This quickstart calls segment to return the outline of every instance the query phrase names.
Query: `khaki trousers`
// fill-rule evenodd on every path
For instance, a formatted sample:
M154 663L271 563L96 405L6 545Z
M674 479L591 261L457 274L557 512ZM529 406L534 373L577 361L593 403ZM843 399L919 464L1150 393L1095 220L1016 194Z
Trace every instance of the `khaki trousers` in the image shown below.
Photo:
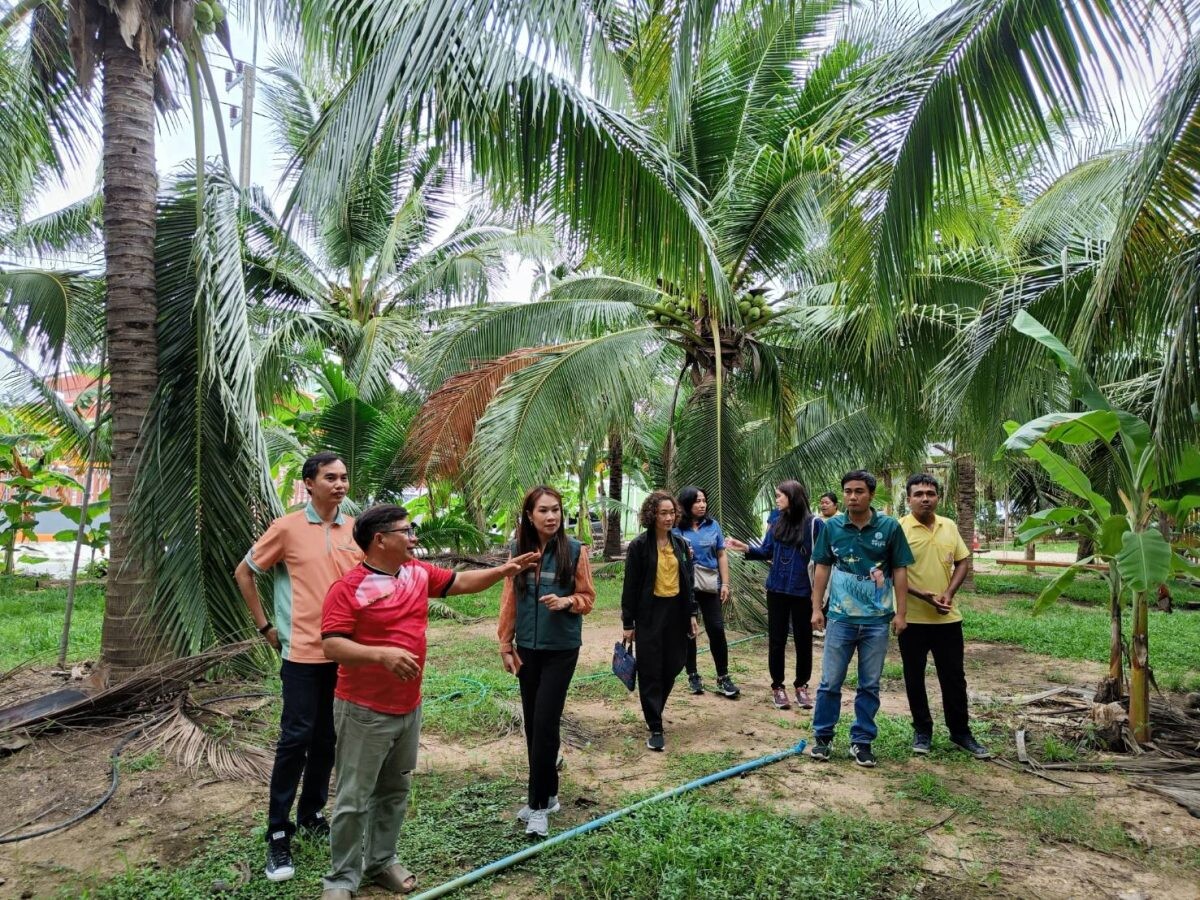
M400 828L405 817L413 770L416 766L421 720L421 707L405 715L386 715L341 699L334 699L334 719L337 736L336 760L336 796L331 819L331 870L324 880L324 889L340 888L356 892L364 879L369 880L396 862L395 849Z

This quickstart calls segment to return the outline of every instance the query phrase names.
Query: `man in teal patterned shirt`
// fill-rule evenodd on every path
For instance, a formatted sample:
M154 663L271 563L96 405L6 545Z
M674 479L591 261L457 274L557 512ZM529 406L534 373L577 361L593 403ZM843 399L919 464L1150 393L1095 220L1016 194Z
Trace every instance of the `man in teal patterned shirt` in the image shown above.
M826 630L821 681L818 688L813 720L814 742L811 753L814 760L829 760L835 728L840 716L841 691L852 655L858 652L858 682L855 699L855 720L850 732L851 754L859 766L874 767L876 762L870 746L878 732L874 720L880 704L879 689L888 642L888 622L898 635L906 628L907 567L915 561L898 521L871 508L876 486L874 475L858 469L843 476L842 483L846 512L829 519L818 535L812 558L816 568L813 596L821 596L828 585L828 625L821 607L814 605L813 628Z

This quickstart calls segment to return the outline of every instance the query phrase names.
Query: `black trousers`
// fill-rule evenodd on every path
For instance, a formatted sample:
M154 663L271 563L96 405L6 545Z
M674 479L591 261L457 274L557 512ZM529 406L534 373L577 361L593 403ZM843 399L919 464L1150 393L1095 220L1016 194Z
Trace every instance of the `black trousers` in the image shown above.
M676 677L684 668L690 616L682 597L667 598L653 597L647 602L639 603L636 612L635 630L637 670L639 695L646 724L651 732L661 732L663 728L663 711Z
M303 775L303 783L297 810L297 822L304 823L312 819L326 804L334 761L336 740L332 707L337 675L337 663L295 663L284 659L280 671L283 705L280 730L270 782L267 839L282 830L290 836L296 830L289 816Z
M558 794L557 759L560 747L560 725L568 689L579 657L579 648L564 650L540 650L518 647L518 654L522 662L518 675L522 704L529 765L528 804L532 810L547 809L549 797Z
M710 651L718 678L728 674L728 645L725 633L722 606L718 594L696 590L694 593L709 642ZM689 637L687 645L686 670L689 675L697 673L697 640Z
M768 633L768 666L773 688L783 687L785 674L784 658L789 631L793 634L796 656L796 670L794 686L808 685L812 671L812 610L811 597L767 591Z
M933 726L925 685L926 659L932 654L941 691L944 716L950 734L955 737L970 735L967 688L964 667L964 636L961 621L944 624L910 624L899 636L898 641L902 659L906 692L915 731L931 735Z

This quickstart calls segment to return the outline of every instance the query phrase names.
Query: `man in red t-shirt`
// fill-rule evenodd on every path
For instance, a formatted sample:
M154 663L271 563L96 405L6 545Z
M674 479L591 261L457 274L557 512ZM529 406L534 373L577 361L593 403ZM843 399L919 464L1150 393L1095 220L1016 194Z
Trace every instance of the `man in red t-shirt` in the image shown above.
M411 557L417 539L405 508L384 504L367 509L355 522L354 539L365 555L365 560L332 585L324 601L321 632L324 655L339 664L333 711L337 733L336 766L336 795L331 825L331 870L324 880L323 900L349 900L364 878L395 893L412 892L417 878L395 859L395 845L406 810L412 772L416 764L421 718L421 679L426 656L428 598L478 592L536 565L539 553L526 553L494 568L455 573Z

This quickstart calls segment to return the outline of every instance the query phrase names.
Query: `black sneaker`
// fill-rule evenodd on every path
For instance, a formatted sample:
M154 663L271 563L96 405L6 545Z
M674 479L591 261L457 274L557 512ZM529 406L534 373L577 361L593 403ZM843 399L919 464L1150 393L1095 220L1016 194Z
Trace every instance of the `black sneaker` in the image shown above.
M928 755L931 750L931 745L932 735L927 733L915 732L912 746L912 753L919 755Z
M662 752L665 747L665 737L663 732L652 732L646 743L647 748L653 751Z
M970 754L975 758L980 760L989 759L993 756L990 751L976 740L969 733L968 735L957 737L951 737L951 743L956 747Z
M718 689L726 698L733 699L737 698L740 694L740 690L729 675L722 675L717 680Z
M815 738L812 746L810 752L811 757L815 760L822 761L828 761L831 755L832 739Z
M310 818L298 824L298 830L304 839L315 840L328 840L330 833L330 824L321 812L317 812Z
M290 849L290 841L286 831L279 831L272 834L268 842L268 849L265 873L267 879L273 882L282 882L290 879L296 874Z
M850 749L851 756L858 765L864 767L876 767L876 758L872 752L870 744L864 743L852 743Z
M690 692L695 695L702 695L704 692L701 676L697 673L693 673L688 676L688 684Z

